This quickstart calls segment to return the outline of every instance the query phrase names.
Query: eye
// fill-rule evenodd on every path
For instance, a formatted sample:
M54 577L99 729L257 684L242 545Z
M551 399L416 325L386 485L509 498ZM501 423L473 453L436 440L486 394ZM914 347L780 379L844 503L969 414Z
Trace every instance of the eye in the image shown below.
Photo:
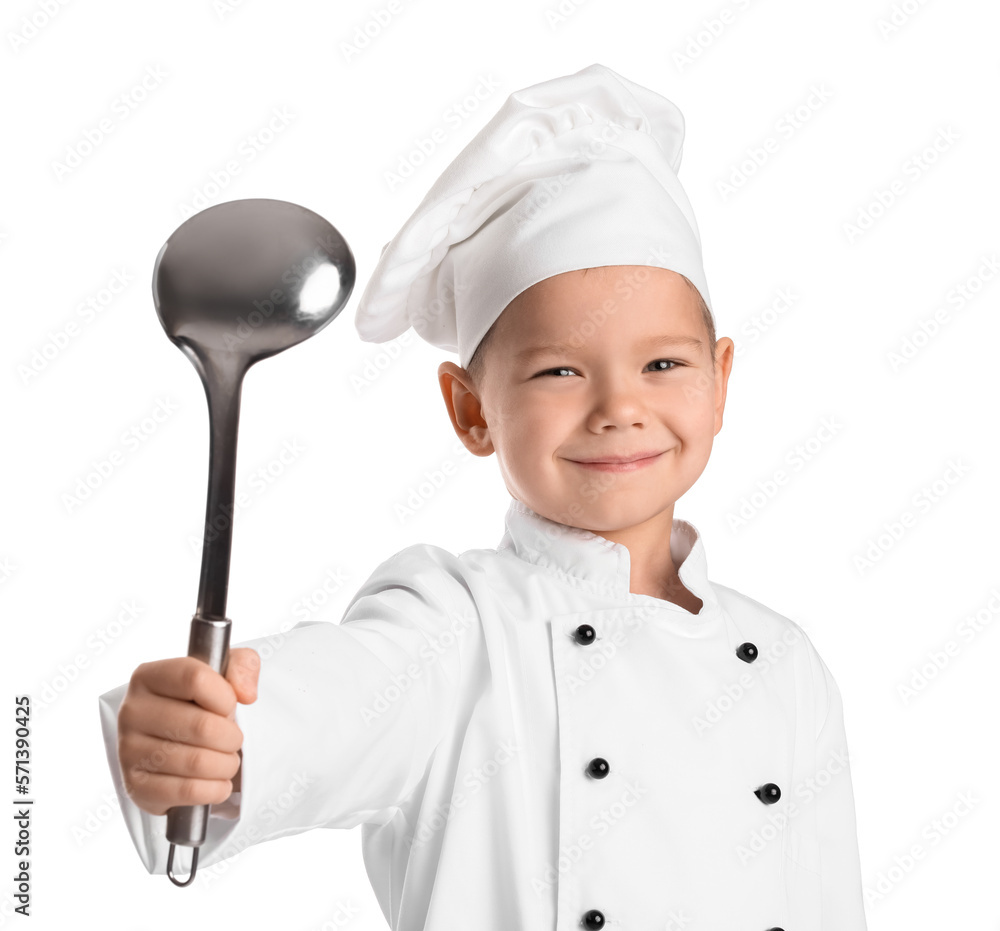
M686 364L675 360L659 359L649 363L649 366L666 366L662 367L653 368L653 371L666 372L671 371L677 367ZM575 372L575 370L566 366L561 366L541 371L533 377L537 377L565 372Z
M569 367L561 366L539 372L533 377L537 377L554 373L563 372L573 372L574 370Z

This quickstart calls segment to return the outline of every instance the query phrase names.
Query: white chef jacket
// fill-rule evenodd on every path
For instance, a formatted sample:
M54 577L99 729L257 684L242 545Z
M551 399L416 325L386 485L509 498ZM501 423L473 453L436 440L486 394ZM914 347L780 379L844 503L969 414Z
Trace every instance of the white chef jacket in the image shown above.
M258 842L317 828L350 828L361 824L365 867L388 924L396 931L557 931L593 927L630 931L866 931L852 786L839 689L802 627L750 598L709 580L701 534L687 521L674 519L669 547L682 584L704 603L697 615L663 599L631 592L628 548L591 532L550 521L512 497L500 546L454 554L434 545L411 545L382 563L356 593L340 623L305 621L283 634L240 642L262 654L257 701L235 710L243 736L241 791L211 810L199 871ZM166 871L166 818L141 811L125 794L117 759L117 711L128 684L99 696L108 762L131 837L148 873ZM178 846L174 874L186 877L191 849Z

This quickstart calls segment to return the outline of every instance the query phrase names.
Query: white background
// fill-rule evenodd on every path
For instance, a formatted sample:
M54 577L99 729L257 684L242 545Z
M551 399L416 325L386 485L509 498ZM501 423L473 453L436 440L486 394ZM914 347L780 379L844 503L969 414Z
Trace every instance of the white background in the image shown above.
M53 2L50 16L39 2L6 5L3 26L3 209L0 220L4 334L0 346L5 415L0 543L4 697L33 696L33 928L69 928L82 919L115 928L334 928L342 904L361 910L349 928L386 928L360 859L360 831L310 831L243 852L223 875L181 890L143 870L115 804L98 717L97 695L125 681L139 662L184 654L196 600L207 469L207 411L201 381L156 320L149 282L158 250L192 205L259 196L294 201L327 217L347 238L358 262L358 284L343 314L312 340L253 369L244 384L237 485L253 502L236 520L228 609L235 644L313 617L338 622L352 594L381 560L414 541L458 551L499 543L508 496L493 459L470 458L410 515L398 510L432 472L459 457L435 376L445 353L415 339L402 348L361 343L352 315L377 256L443 169L514 90L600 62L678 103L687 123L681 178L698 216L717 329L741 347L730 381L726 420L704 475L675 508L703 533L711 576L803 624L843 690L870 928L997 927L998 715L996 661L1000 651L996 326L998 237L997 8L983 0L810 4L788 0L686 3L588 0L554 18L556 2L401 0L375 37L349 55L344 51L385 2ZM10 927L13 826L3 828L0 924ZM437 127L446 137L400 184L386 180ZM450 115L487 84L494 86L461 121ZM921 333L917 354L896 368L891 356ZM327 599L319 614L297 613L317 589ZM270 466L279 474L258 493L249 477ZM86 153L86 140L106 117L114 128ZM947 321L925 338L920 325L943 308ZM772 496L760 490L780 468L790 477ZM211 183L231 159L241 168L222 188ZM124 458L102 480L96 466L117 450ZM294 440L303 452L279 469L277 455ZM282 108L293 118L270 137L268 121ZM330 596L321 589L329 572L349 580ZM797 469L789 457L811 441L809 463ZM896 538L887 530L909 512L915 521ZM13 713L0 736L12 759ZM129 282L117 295L104 290L119 273ZM150 419L164 401L175 409L160 422ZM90 298L102 309L90 320L81 313ZM59 174L74 149L81 163Z

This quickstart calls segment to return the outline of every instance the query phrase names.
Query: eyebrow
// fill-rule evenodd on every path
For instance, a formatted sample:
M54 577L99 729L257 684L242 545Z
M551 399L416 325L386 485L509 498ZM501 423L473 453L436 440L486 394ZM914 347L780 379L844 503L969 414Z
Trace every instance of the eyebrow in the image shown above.
M703 342L699 339L689 336L660 335L644 340L642 345L647 348L655 347L660 348L674 346L699 350L703 347ZM530 347L515 354L513 359L517 362L522 362L548 353L557 355L568 354L578 351L580 347L564 343L554 343L546 345Z

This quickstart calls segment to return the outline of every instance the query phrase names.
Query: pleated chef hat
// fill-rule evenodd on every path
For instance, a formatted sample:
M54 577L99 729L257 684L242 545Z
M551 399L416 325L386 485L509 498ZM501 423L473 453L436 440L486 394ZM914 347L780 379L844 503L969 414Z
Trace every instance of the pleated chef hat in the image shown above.
M686 275L712 309L702 264L700 236L690 203L677 178L684 135L684 118L675 103L597 63L572 74L535 84L511 94L497 113L450 163L397 234L385 246L357 307L355 324L362 341L384 342L402 335L410 326L431 345L459 353L459 364L465 368L485 333L515 296L541 280L570 270L609 265L659 266Z

